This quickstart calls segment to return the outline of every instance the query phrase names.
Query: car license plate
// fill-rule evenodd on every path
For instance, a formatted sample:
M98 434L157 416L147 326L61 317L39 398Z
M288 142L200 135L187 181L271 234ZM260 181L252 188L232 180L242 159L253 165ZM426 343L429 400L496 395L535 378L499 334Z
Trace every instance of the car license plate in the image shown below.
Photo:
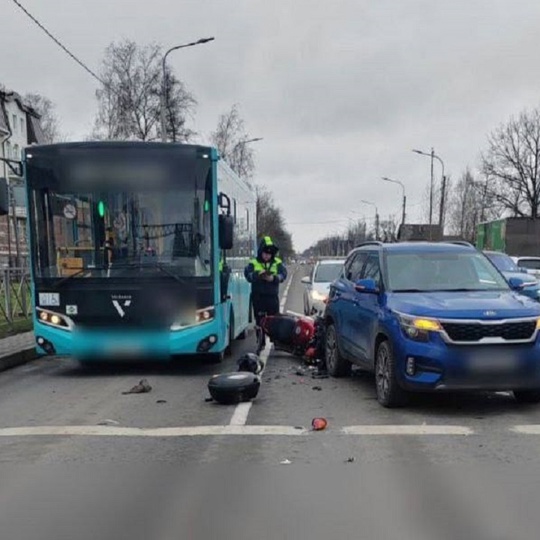
M123 356L130 355L136 355L142 353L143 349L141 346L134 344L120 344L116 343L108 346L107 349L107 353L113 355Z
M518 369L519 363L519 357L515 352L507 350L492 350L488 351L479 351L470 353L468 364L471 371L477 373L506 372L512 372Z

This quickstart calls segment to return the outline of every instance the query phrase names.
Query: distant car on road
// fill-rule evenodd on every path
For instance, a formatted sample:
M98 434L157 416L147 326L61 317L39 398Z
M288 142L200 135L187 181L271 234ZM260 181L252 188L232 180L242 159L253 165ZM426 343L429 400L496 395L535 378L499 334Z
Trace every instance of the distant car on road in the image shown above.
M339 277L343 269L345 259L330 259L319 261L315 266L310 276L303 277L302 281L306 286L304 292L304 314L309 315L324 311L325 305L325 301L328 296L330 285L333 281Z
M342 276L332 284L325 312L325 355L328 372L332 376L342 376L350 372L353 363L375 373L376 393L379 403L386 407L394 407L404 403L408 391L488 390L513 391L516 400L523 402L540 402L540 303L516 293L527 279L526 275L511 278L507 281L487 257L472 246L447 243L371 243L353 250L346 260Z
M484 251L484 253L504 276L507 280L514 277L525 280L519 292L524 295L529 297L540 302L540 284L536 278L528 273L527 270L519 268L516 262L508 255L500 252L488 251Z

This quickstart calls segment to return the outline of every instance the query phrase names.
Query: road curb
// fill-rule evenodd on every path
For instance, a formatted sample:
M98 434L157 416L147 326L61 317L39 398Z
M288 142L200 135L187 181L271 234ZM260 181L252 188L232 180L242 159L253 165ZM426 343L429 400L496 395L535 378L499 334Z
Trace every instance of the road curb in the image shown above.
M20 351L4 356L0 358L0 372L5 371L24 364L29 362L37 358L37 353L34 347Z

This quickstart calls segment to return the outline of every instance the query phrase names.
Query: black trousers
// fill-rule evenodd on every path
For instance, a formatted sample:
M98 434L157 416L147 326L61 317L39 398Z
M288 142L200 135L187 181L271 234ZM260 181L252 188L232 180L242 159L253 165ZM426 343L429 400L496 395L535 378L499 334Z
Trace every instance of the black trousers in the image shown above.
M257 295L252 297L255 320L258 327L261 319L264 314L269 315L275 315L279 314L279 299L278 295L273 295L261 296Z

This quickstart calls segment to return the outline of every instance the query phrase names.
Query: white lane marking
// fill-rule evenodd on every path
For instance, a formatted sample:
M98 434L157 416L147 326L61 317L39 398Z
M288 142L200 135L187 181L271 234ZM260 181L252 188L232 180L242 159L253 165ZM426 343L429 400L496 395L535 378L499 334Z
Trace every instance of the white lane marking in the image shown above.
M245 426L247 422L248 416L253 403L252 401L248 401L237 405L229 423L229 425L234 426ZM263 362L265 366L259 375L262 377L271 351L272 345L269 341L267 341L265 347L261 353L260 357Z
M244 426L246 423L252 405L252 401L248 402L241 403L237 405L229 423L229 425L234 426Z
M181 437L204 436L295 436L304 435L309 431L304 428L296 428L292 426L205 426L156 428L141 428L93 425L95 426L38 426L7 428L0 428L0 437L56 436L88 436L111 437Z
M286 287L280 304L280 310L282 313L284 309L287 301L290 288L294 280L294 279L297 269L295 269L292 274Z
M229 423L230 426L244 426L246 425L250 410L252 406L253 402L249 402L241 403L237 405ZM287 301L290 288L295 276L297 268L295 269L291 276L283 294L283 296L280 305L280 312L284 312L283 311ZM260 375L263 375L269 358L272 346L270 342L267 341L265 347L261 352L260 356L265 366Z
M540 435L540 425L516 425L509 429L513 432L521 434L532 435Z
M470 428L462 426L440 425L361 425L357 426L350 426L342 428L342 432L347 435L471 435L475 432Z

